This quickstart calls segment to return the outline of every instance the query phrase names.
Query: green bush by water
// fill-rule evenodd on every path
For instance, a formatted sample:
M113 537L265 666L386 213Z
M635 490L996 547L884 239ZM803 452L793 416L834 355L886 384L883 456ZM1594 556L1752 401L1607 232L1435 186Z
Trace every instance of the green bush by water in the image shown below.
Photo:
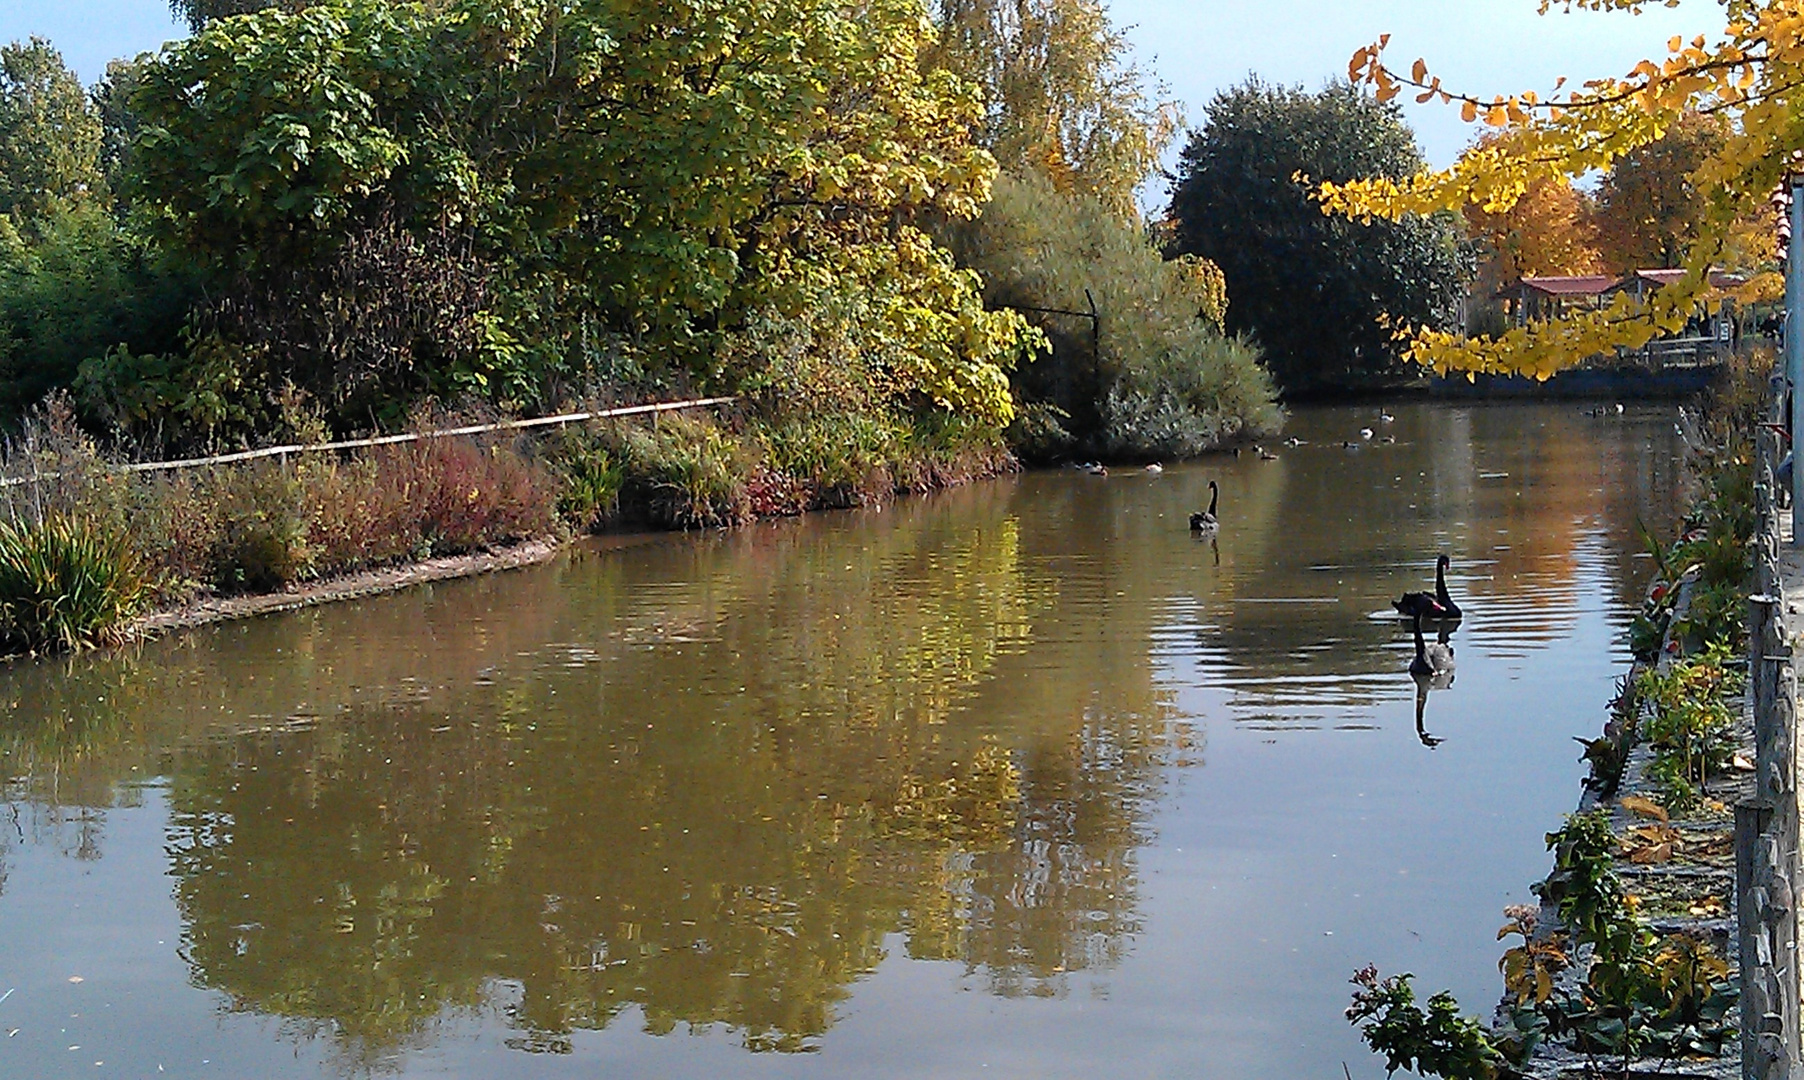
M1237 440L1276 432L1283 418L1257 348L1223 334L1219 324L1225 306L1213 268L1196 260L1165 260L1143 228L1096 200L1061 193L1042 177L999 176L991 203L977 221L949 226L945 232L961 263L982 273L990 306L1086 311L1093 297L1100 321L1069 315L1032 314L1050 340L1051 352L1019 365L1013 382L1025 406L1016 434L1032 437L1016 446L1028 458L1054 458L1075 453L1139 459L1192 456Z
M147 593L139 566L124 536L75 518L56 516L37 524L0 521L0 639L9 650L40 652L68 650L120 641Z

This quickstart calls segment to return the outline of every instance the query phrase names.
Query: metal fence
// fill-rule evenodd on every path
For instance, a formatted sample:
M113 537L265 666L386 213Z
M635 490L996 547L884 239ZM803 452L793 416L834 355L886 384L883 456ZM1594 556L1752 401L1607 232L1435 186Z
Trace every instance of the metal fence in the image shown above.
M1799 846L1796 731L1797 687L1788 640L1780 565L1781 523L1776 507L1774 474L1779 452L1778 437L1764 427L1757 436L1756 475L1755 592L1749 602L1749 681L1756 745L1755 792L1735 806L1736 907L1739 939L1742 1025L1742 1075L1745 1080L1793 1080L1801 1075L1798 922L1795 907Z
M658 414L673 411L733 404L743 399L736 397L714 397L564 414L553 416L318 444L291 444L212 456L126 464L113 467L113 471L121 473L150 473L240 463L253 460L352 450L454 437L527 430L596 420ZM35 473L26 476L0 477L0 488L37 483L60 478L56 472Z

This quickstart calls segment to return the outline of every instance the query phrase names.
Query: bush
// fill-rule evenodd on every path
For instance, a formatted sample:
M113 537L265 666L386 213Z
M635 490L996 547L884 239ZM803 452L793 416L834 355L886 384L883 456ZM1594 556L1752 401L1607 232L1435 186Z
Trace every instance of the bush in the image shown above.
M551 466L559 481L558 513L574 527L583 530L597 529L617 508L626 471L616 456L588 430L580 428L565 428L551 448Z
M1019 449L1037 458L1081 453L1133 458L1195 455L1236 439L1276 431L1281 421L1271 382L1254 348L1222 334L1219 276L1201 260L1164 260L1142 228L1095 200L1062 194L1041 177L999 176L992 201L977 222L947 226L948 241L963 263L983 274L990 306L1088 311L1087 291L1100 317L1094 336L1088 318L1029 313L1048 335L1051 351L1019 367L1014 384L1031 424L1018 430L1034 437ZM1062 415L1049 426L1047 412L1034 406L1049 406Z
M754 473L746 448L710 420L685 416L663 417L648 426L619 429L617 447L626 472L625 492L649 521L659 526L688 529L739 525L751 520L749 482Z
M115 643L123 638L146 593L139 566L122 534L108 531L77 518L53 516L36 525L19 522L0 522L0 638L8 648L35 652L77 649L87 645Z
M21 233L0 222L0 415L13 420L52 390L74 386L80 366L122 346L139 353L173 353L182 351L180 332L193 298L198 294L198 281L191 273L175 269L157 251L118 225L110 214L95 206L60 212Z
M212 473L202 482L209 489L217 525L208 562L212 584L222 593L274 591L301 578L312 568L308 544L308 522L302 486L276 462L261 461Z

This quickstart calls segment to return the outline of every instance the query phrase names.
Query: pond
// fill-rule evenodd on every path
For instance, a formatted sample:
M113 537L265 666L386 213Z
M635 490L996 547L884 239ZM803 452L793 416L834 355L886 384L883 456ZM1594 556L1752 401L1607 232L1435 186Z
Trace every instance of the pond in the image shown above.
M1673 527L1679 466L1670 405L1605 413L1554 404L1369 408L1299 410L1290 428L1306 445L1145 471L1030 473L877 510L777 522L730 533L598 540L537 568L187 633L130 652L0 667L0 1074L11 1076L926 1077L1327 1076L1384 1074L1342 1017L1354 968L1407 970L1487 1016L1498 995L1499 913L1548 868L1542 839L1579 796L1578 735L1595 735L1625 661L1625 612L1651 574L1635 526ZM1418 705L1408 626L1381 614L1400 591L1428 587L1439 551L1468 617L1453 636L1458 677ZM1218 480L1222 529L1212 542L1186 527Z

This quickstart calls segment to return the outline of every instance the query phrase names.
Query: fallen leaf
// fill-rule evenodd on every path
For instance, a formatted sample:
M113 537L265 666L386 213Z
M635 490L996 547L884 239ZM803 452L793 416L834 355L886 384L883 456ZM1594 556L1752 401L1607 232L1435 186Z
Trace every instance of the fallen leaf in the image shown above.
M1666 810L1657 803L1642 796L1628 795L1621 798L1618 803L1622 808L1641 817L1650 818L1665 822L1671 820Z

